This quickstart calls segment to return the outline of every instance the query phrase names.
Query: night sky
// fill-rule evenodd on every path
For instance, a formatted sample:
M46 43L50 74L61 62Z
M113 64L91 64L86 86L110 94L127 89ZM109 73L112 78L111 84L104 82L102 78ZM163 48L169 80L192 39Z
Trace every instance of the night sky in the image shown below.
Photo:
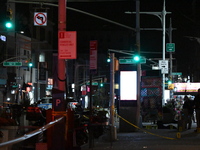
M174 29L172 33L172 42L175 43L175 52L172 57L176 59L172 61L176 66L173 72L182 72L186 76L194 72L192 71L200 69L199 67L197 67L200 63L199 59L195 58L199 55L198 49L199 51L200 46L196 38L200 37L199 33L200 25L200 13L199 9L200 5L200 1L194 0L184 0L178 1L170 0L166 0L166 11L173 14L166 14L166 28L169 28L170 17L172 21L172 26ZM117 22L135 28L135 15L126 14L123 12L128 11L135 12L135 1L131 0L126 1L104 2L94 2L86 3L88 2L76 3L68 3L68 7L79 9ZM82 30L114 30L118 31L123 30L129 30L124 28L101 20L86 16L86 15L67 10L68 14L68 29L71 30L75 29ZM156 57L157 58L162 58L162 31L141 31L141 53L146 52L142 55L148 58ZM140 12L161 12L163 9L163 0L140 0ZM162 28L161 22L159 18L155 16L149 15L140 15L140 22L141 20L140 27L143 28ZM166 33L166 43L170 42L169 41L168 35ZM152 54L152 52L160 52L160 54ZM166 59L170 56L166 53ZM133 44L135 39L134 37L133 37ZM71 18L72 15L75 18ZM133 36L135 33L133 31Z
M174 66L176 63L176 68L173 68L175 72L182 72L185 76L194 72L195 71L200 71L200 52L200 45L196 39L200 37L199 33L200 27L200 1L196 0L166 0L166 11L173 13L166 15L166 28L169 28L170 17L172 21L172 27L176 29L173 31L172 42L175 43L175 52L173 56L176 60L173 61ZM67 2L67 7L74 8L88 12L99 16L125 25L130 27L135 28L135 15L131 14L125 14L126 10L127 11L135 12L135 0L113 1L100 1L96 2ZM132 48L134 51L135 37L135 32L117 25L83 14L67 9L67 30L76 31L78 32L83 31L93 32L94 31L126 31L133 35L131 39L132 43ZM148 58L162 58L162 31L145 31L141 30L141 51L142 55ZM163 8L163 0L140 0L140 12L161 12ZM162 28L161 22L159 18L155 16L149 15L140 15L140 28ZM54 7L54 11L52 11L52 8L49 10L51 18L55 18L55 21L57 21L57 14L56 16L57 8ZM169 42L167 34L166 35L166 43ZM166 58L170 56L166 52ZM29 7L24 7L23 11ZM158 52L157 54L153 54L153 52ZM127 49L128 46L123 49Z

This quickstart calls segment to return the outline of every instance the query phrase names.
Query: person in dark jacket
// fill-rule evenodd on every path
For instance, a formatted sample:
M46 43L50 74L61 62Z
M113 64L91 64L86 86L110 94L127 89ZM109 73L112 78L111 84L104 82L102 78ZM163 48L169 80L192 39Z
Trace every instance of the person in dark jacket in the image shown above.
M194 106L196 114L197 130L199 127L200 129L200 89L198 89L198 94L195 96L194 101Z
M184 99L183 109L185 117L186 124L186 128L189 129L191 129L192 121L192 119L194 111L194 102L187 97L189 96L185 96Z

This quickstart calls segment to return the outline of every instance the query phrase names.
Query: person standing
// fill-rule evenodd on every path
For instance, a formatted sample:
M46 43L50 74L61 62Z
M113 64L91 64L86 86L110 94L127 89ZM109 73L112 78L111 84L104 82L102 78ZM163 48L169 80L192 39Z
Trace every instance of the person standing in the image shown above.
M188 98L188 96L185 96L184 99L183 110L185 117L186 124L185 125L187 129L191 129L192 121L193 114L194 110L194 105L193 101Z
M198 90L198 94L195 96L194 101L194 106L196 115L197 129L200 128L200 87Z

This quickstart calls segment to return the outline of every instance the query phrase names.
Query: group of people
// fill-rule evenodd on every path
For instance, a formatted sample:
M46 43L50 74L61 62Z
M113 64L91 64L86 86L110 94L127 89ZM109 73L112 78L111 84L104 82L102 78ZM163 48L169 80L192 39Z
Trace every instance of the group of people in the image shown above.
M185 101L183 105L183 113L185 117L184 117L186 121L186 127L187 129L191 129L192 121L194 118L194 110L196 115L197 130L199 128L200 130L200 89L198 89L198 94L195 96L194 100L190 100L187 96L184 97L184 101Z

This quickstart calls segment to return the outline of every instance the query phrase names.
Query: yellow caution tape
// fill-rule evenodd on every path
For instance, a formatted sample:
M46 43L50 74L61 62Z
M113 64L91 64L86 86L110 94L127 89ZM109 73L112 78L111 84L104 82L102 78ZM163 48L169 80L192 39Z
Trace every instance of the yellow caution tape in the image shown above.
M85 117L87 119L88 119L90 118L84 115L82 116Z
M123 118L119 115L116 113L115 113L117 116L129 124L136 128L145 132L149 134L163 138L173 140L177 140L177 138L173 138L159 135L152 133L146 130L142 129L139 127L133 124L127 120Z

